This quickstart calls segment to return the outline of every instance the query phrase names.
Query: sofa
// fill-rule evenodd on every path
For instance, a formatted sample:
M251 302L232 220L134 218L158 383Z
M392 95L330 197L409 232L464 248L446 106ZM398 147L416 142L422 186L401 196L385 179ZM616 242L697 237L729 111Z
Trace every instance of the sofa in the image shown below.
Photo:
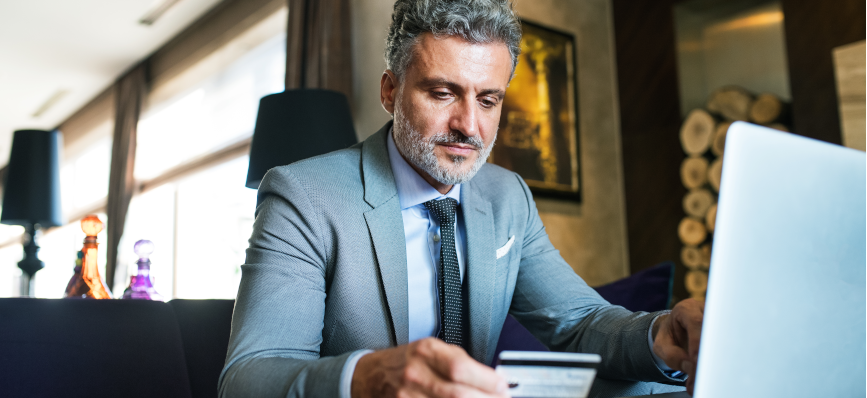
M230 330L233 300L172 300L167 303L154 301L6 298L0 300L0 397L145 397L212 398L217 396L217 381L225 360ZM664 263L597 289L608 301L633 310L655 311L669 307L674 264ZM548 350L537 340L512 317L505 322L497 350Z

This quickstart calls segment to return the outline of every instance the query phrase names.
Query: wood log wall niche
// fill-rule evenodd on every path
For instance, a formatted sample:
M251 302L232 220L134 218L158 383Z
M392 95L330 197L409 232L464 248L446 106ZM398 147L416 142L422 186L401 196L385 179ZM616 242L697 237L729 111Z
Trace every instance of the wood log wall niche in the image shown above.
M682 244L681 259L688 271L684 278L684 285L692 298L703 298L706 293L718 199L725 148L725 141L728 129L733 121L746 121L783 131L790 131L790 105L773 94L755 94L739 86L726 86L716 90L709 96L705 108L693 109L682 122L680 133L680 143L686 156L681 165L680 173L682 184L689 190L683 199L684 217L679 224L677 233Z

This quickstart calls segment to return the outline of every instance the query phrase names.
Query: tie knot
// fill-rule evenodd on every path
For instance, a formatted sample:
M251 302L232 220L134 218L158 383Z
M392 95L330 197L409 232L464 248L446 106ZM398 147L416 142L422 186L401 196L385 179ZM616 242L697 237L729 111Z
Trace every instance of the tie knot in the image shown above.
M439 200L431 200L424 203L426 208L433 213L440 225L452 225L455 221L456 209L458 205L457 201L452 198L446 198Z

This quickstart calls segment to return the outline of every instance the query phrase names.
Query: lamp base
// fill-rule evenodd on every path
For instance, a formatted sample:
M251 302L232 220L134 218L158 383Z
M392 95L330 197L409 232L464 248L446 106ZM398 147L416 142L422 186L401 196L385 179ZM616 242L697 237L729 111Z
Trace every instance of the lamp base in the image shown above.
M35 297L34 286L32 282L33 277L22 272L20 279L20 288L19 297Z
M21 287L20 296L34 296L34 289L32 280L36 272L45 267L44 262L38 259L38 255L39 247L36 243L36 231L35 227L31 225L26 228L25 234L28 241L24 248L24 258L18 263L18 267L22 270Z

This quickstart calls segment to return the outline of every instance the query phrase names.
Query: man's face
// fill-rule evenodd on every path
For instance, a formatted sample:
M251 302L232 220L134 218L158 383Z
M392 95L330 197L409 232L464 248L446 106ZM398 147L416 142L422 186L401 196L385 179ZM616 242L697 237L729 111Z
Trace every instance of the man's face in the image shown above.
M469 180L484 163L495 141L504 94L512 73L511 55L504 43L473 44L453 36L438 38L427 32L422 36L415 47L412 59L400 83L389 70L383 75L381 87L382 103L386 110L394 115L394 138L400 152L421 175L437 189Z

